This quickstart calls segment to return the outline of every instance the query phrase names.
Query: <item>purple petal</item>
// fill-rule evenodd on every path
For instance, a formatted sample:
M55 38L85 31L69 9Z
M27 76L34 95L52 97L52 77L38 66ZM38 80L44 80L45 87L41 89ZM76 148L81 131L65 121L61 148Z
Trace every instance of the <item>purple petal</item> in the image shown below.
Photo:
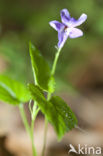
M71 18L69 13L67 9L63 9L62 11L61 9L61 21L65 24L67 24Z
M84 35L83 34L83 33L80 29L74 28L73 27L69 33L69 37L72 38L77 38Z
M56 31L60 31L64 29L65 26L63 26L65 25L55 20L50 22L49 21L50 26L54 28Z
M67 32L65 31L61 31L63 32L58 32L58 40L59 40L58 44L58 48L62 48L64 45L69 35L69 34L68 30Z
M87 15L86 14L82 14L78 20L76 20L73 18L71 18L70 22L72 27L75 27L80 25L86 21L87 17Z

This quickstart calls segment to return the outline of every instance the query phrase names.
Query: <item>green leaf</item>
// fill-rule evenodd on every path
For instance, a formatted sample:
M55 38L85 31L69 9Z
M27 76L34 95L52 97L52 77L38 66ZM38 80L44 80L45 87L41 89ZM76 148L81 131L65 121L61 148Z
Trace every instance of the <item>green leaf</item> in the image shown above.
M35 84L39 86L39 87L45 91L47 91L48 93L48 91L52 93L53 91L54 93L55 83L54 78L55 77L51 76L51 72L47 62L45 60L40 53L36 48L37 47L34 47L30 42L29 48L31 60L33 72L35 80Z
M24 103L30 100L30 94L27 88L21 83L17 81L11 79L6 76L2 75L0 75L0 100L14 105L22 103Z
M64 135L64 134L76 126L74 125L77 125L77 120L74 114L70 108L60 97L56 96L52 97L50 101L47 101L44 96L42 92L42 90L41 90L36 86L32 84L29 84L29 89L31 93L32 98L38 102L38 106L39 106L42 112L46 117L48 120L53 126L57 134L59 141Z
M77 119L75 115L72 111L71 109L61 97L57 96L53 96L50 101L53 105L58 113L58 115L60 115L62 120L64 120L66 127L66 131L68 131L75 127L76 124L77 126L78 121L77 123Z
M15 105L19 103L20 102L16 99L18 98L16 98L7 91L7 90L0 86L0 100L8 103L13 104Z

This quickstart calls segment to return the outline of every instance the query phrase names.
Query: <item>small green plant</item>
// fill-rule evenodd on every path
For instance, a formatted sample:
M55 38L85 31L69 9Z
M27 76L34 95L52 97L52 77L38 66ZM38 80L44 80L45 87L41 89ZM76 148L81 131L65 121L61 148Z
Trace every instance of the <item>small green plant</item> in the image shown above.
M37 152L35 148L34 141L34 126L35 120L39 111L40 111L44 114L45 118L45 129L43 147L41 156L45 156L46 138L47 134L48 122L50 122L54 128L56 132L59 141L60 140L61 140L65 133L69 131L77 125L77 119L75 115L70 108L66 103L61 97L52 95L55 91L55 80L54 76L58 59L62 48L68 37L73 38L79 37L83 35L83 32L75 27L81 24L86 20L87 16L88 15L82 14L78 20L71 18L69 13L66 8L61 11L61 15L62 23L55 21L50 22L51 26L58 31L58 38L59 40L56 53L53 64L52 69L49 68L48 64L42 56L37 48L33 46L31 42L29 44L29 49L31 60L32 67L34 78L34 84L29 84L25 86L19 82L16 81L11 79L6 76L2 75L0 75L0 100L1 100L9 104L15 105L19 108L21 115L23 121L26 129L30 137L32 145L32 154L33 156L37 156ZM29 101L28 107L30 111L31 115L31 124L29 125L24 109L24 104ZM33 100L33 107L31 104ZM47 96L44 96L44 92L45 94Z

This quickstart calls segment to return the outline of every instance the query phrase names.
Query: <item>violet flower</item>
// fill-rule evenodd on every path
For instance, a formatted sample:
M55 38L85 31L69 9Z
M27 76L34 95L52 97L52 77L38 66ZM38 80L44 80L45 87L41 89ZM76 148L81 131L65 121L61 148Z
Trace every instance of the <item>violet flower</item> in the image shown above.
M83 36L83 32L79 29L78 28L74 28L82 24L87 19L87 15L83 13L78 20L75 19L71 17L67 9L63 9L62 11L61 9L61 19L62 23L59 22L55 20L50 22L49 24L58 32L58 40L59 40L58 44L58 48L62 48L68 37L72 38L76 38L82 36Z

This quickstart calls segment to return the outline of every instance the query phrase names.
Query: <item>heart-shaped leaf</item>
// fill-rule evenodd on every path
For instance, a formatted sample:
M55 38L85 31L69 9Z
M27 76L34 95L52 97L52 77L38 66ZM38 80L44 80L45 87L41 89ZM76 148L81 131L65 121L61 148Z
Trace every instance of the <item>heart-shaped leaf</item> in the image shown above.
M29 89L31 93L32 98L38 102L38 106L39 106L42 112L50 122L53 126L57 134L59 140L60 139L64 136L64 134L73 128L77 125L77 120L74 114L68 105L59 97L58 96L52 97L50 101L47 101L44 96L41 89L36 86L32 84L29 84Z

